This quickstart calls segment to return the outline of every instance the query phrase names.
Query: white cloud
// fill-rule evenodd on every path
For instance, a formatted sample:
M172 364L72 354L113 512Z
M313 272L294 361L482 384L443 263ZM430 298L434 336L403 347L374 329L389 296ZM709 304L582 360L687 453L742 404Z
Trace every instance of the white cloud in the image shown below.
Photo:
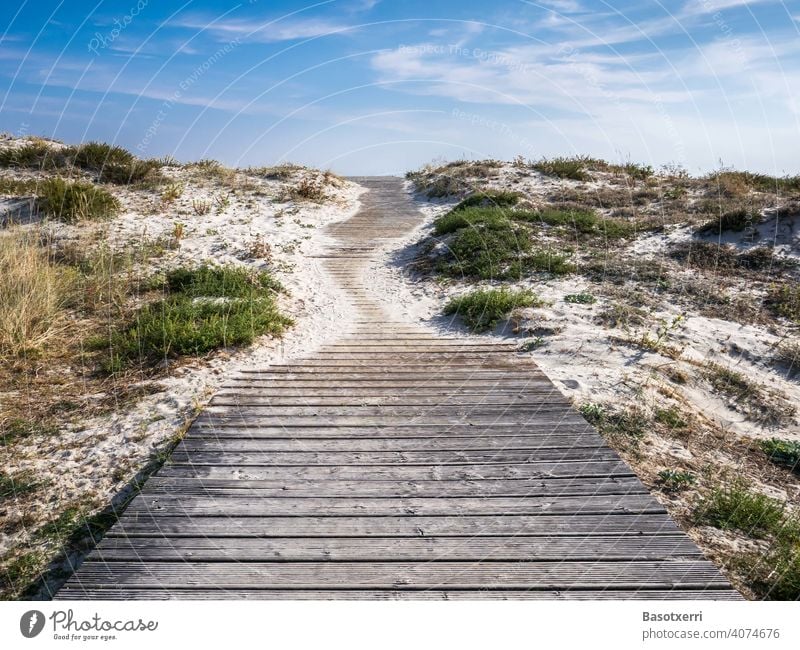
M779 2L783 0L690 0L683 6L682 15L712 14L723 10L760 4Z
M243 38L263 42L276 42L311 38L343 33L354 30L353 26L323 19L285 20L278 19L259 24L243 19L233 19L218 21L193 18L170 23L170 25L188 29L207 31L222 39Z
M561 13L579 13L585 11L585 10L581 3L576 0L539 0L532 4L539 4Z

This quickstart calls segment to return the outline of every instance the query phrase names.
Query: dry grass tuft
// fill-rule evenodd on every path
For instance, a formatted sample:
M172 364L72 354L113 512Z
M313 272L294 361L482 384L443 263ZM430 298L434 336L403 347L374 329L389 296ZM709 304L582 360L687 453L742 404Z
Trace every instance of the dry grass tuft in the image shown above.
M55 265L33 235L19 231L12 231L0 237L0 321L0 355L17 355L40 348L59 330L65 318L64 309L75 293L76 275Z

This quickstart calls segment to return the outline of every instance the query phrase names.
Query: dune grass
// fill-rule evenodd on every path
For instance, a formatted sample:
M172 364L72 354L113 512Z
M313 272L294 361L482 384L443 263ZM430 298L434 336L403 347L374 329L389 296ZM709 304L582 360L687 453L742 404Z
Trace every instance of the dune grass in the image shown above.
M91 183L79 181L69 181L62 178L52 178L41 182L37 188L38 204L40 209L46 218L69 223L73 223L85 220L100 220L110 218L117 213L120 207L118 200L105 190Z
M722 213L718 218L713 219L700 226L695 232L700 235L707 235L720 234L726 232L740 232L759 223L760 219L760 214L751 210L739 209Z
M155 160L141 160L125 149L121 147L93 141L70 148L71 161L76 167L97 173L99 181L117 184L127 184L140 183L148 179L155 179L162 164Z
M18 147L11 147L0 150L0 167L45 170L52 170L62 167L66 164L66 157L63 150L57 149L43 141L34 141Z
M452 209L458 211L474 207L509 208L513 207L519 202L521 195L515 192L505 191L490 190L482 192L475 192L463 200Z
M525 290L512 290L505 288L498 289L477 290L450 300L445 306L444 315L458 315L471 330L478 332L493 328L501 320L509 315L512 310L519 307L530 307L540 305L541 301L533 292Z
M531 165L533 169L545 175L563 179L577 180L579 181L588 180L589 176L586 171L586 164L588 159L580 157L556 157L549 159L543 159L535 162Z
M761 441L760 446L763 452L774 462L785 466L800 472L800 442L791 440L784 440L777 438L772 438L768 440Z
M106 356L103 362L104 371L114 373L135 365L154 366L168 359L183 356L201 356L217 348L251 344L257 336L267 334L280 335L293 321L280 313L275 301L275 293L281 289L279 284L266 273L253 275L245 269L230 267L202 267L195 269L179 269L168 274L163 283L165 297L141 307L128 325L114 332L106 339L94 341L94 347L104 350Z
M788 510L781 501L747 488L741 481L716 488L709 495L698 502L695 508L695 523L741 533L753 539L765 540L769 543L768 550L731 558L731 565L747 577L747 581L760 597L772 600L797 600L800 596L800 520Z
M60 329L64 322L64 307L74 296L77 276L68 269L64 269L55 264L33 234L22 231L14 231L0 235L0 344L0 355L17 355L40 348Z

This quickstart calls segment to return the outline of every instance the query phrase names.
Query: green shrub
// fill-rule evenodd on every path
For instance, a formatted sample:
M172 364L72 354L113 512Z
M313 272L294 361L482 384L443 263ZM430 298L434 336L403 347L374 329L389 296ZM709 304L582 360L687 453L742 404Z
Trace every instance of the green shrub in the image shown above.
M75 165L84 169L98 171L106 165L128 165L132 163L136 160L135 156L128 151L121 147L99 142L94 141L78 145L72 148L72 158Z
M39 485L30 472L22 473L13 476L0 472L0 502L7 499L24 495L34 491Z
M511 221L502 210L490 207L466 207L459 209L455 209L438 218L434 222L434 234L438 236L453 233L460 229L478 226L494 229L511 229Z
M795 323L800 324L800 282L792 281L786 281L786 282L773 288L769 293L765 301L765 303L775 315L785 318Z
M510 224L503 228L477 228L461 229L450 243L444 260L440 261L439 270L451 276L463 276L484 279L507 277L512 262L517 261L531 250L532 242L529 232L523 228L517 228Z
M156 171L162 166L160 162L153 160L140 160L128 151L121 147L99 142L89 142L72 148L72 162L77 167L97 173L99 181L120 184L140 183L149 177L154 176Z
M774 462L785 465L794 470L800 470L800 441L781 440L777 438L773 438L769 440L765 440L760 443L761 448L768 457Z
M800 371L800 342L788 341L784 341L778 347L772 359L773 363L786 368L787 377L795 377Z
M577 294L569 294L564 297L565 302L573 304L593 304L596 302L596 298L592 294L586 293L581 293Z
M788 543L780 544L778 548L769 555L766 561L767 567L764 572L765 576L763 588L764 595L770 600L787 601L796 601L800 599L800 543L795 542L794 544Z
M747 228L753 226L759 222L761 216L757 213L749 210L740 209L724 213L717 218L713 219L699 227L696 231L697 234L704 235L718 234L731 231L734 232L742 232Z
M574 267L567 261L566 257L546 250L533 251L531 234L527 229L509 223L506 227L461 229L450 243L446 253L439 259L436 267L438 272L450 276L483 279L519 279L534 271L543 271L555 274L564 274L574 271Z
M128 326L112 334L107 341L98 341L96 346L107 350L108 356L103 364L106 371L116 372L138 362L148 365L156 364L166 359L184 355L201 356L217 348L250 344L258 336L265 334L279 335L293 322L281 314L274 300L274 294L281 286L264 272L254 276L246 270L229 267L214 268L203 267L193 270L179 269L167 275L164 284L168 294L165 298L142 307Z
M62 152L52 147L47 142L31 142L16 148L7 148L0 151L0 167L11 167L44 170L53 170L64 165L64 156Z
M26 179L22 180L9 178L0 178L0 195L21 196L28 196L36 193L39 183L37 180Z
M484 192L475 192L463 200L452 209L455 211L463 210L467 208L476 207L505 208L510 208L516 205L519 201L521 197L519 193L506 191L488 191Z
M688 425L688 423L681 414L680 410L676 406L672 406L666 409L656 408L654 415L654 419L658 422L668 427L673 430L685 429Z
M458 314L468 327L474 331L484 331L492 328L515 308L520 307L530 307L540 305L541 301L531 291L523 290L511 290L502 287L501 289L477 290L450 300L443 309L446 315Z
M508 214L510 218L519 220L545 224L555 227L560 227L583 234L603 236L613 239L629 237L636 233L636 224L631 222L618 219L603 218L591 210L579 209L548 208L533 212L512 212Z
M103 189L86 182L72 182L59 178L44 180L38 187L38 205L46 217L68 223L72 223L84 220L97 220L110 218L119 210L120 206L116 198Z
M586 172L586 166L590 159L582 157L558 157L550 159L543 159L532 164L532 168L547 176L553 176L558 178L576 180L588 180L589 176Z
M613 438L638 440L645 436L648 423L642 412L635 408L620 410L610 410L601 404L591 403L584 403L579 409L584 418L598 429L600 433Z
M709 497L699 503L696 512L698 523L709 525L725 530L739 530L753 537L764 538L773 535L780 538L785 535L787 522L783 504L778 500L757 492L750 491L742 483L736 483L730 486L714 489Z
M725 195L736 197L751 191L757 191L767 193L794 191L800 190L800 176L773 177L766 174L756 173L726 169L711 173L707 179L712 188Z
M688 488L694 484L696 480L696 476L690 472L670 469L666 469L658 472L658 483L665 492L676 492L684 490Z
M51 424L30 420L18 418L10 418L0 423L0 447L8 446L17 441L33 436L52 436L57 435L59 431L58 427Z
M205 266L195 269L179 268L168 273L165 278L165 285L172 293L179 293L191 297L210 297L247 298L252 296L254 292L269 291L277 293L286 291L280 283L267 273L252 274L248 270L229 266L221 267L212 267Z

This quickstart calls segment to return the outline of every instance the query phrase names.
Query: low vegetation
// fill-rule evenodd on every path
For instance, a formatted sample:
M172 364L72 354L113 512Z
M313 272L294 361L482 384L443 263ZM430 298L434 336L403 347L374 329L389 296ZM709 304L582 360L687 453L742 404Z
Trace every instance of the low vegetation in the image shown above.
M443 309L446 315L458 315L472 331L485 331L494 327L515 309L521 307L532 307L541 304L539 298L530 291L513 291L505 288L474 291L450 300Z
M0 357L8 355L15 356L38 349L54 336L65 323L64 307L75 298L77 286L75 273L58 267L33 234L19 230L0 236L0 337Z
M729 560L734 571L746 575L752 589L762 598L777 600L797 600L800 596L800 520L779 500L749 489L740 481L727 486L715 488L708 497L700 500L695 509L695 518L697 523L740 533L750 538L765 541L768 550L743 555Z
M752 228L760 222L760 215L756 212L744 209L740 209L724 213L718 218L705 223L696 230L697 234L706 235L721 234L727 232L741 232L748 228Z
M690 472L682 470L668 469L658 472L658 485L664 492L673 493L683 491L688 489L695 484L697 477Z
M800 471L800 441L792 440L784 440L776 438L772 438L761 442L760 445L765 454L774 462L796 471Z
M32 141L15 148L6 148L0 151L0 167L12 167L43 171L58 171L69 176L76 170L82 170L94 174L99 182L105 182L117 184L129 184L159 181L162 162L157 160L141 160L122 147L99 142L90 142L73 146L60 146L44 141Z
M771 288L764 304L777 316L784 318L795 324L800 324L800 282L796 281L788 281Z
M186 355L201 356L217 348L251 344L256 337L266 334L280 335L292 321L281 314L275 302L275 294L281 287L266 273L251 274L248 270L231 267L201 267L193 270L179 269L167 274L163 284L164 298L148 304L139 309L128 325L112 333L109 337L95 342L95 347L104 350L107 355L104 366L108 372L118 372L134 365L154 366L168 359Z
M599 432L615 444L619 444L622 448L635 447L647 432L648 420L644 412L637 408L626 408L622 409L612 408L596 403L584 403L579 409L584 418L591 424L597 428Z
M78 181L69 181L62 178L52 178L44 181L37 187L38 205L45 217L68 223L73 223L85 220L99 220L111 218L120 208L118 200L105 190L91 183Z
M759 422L775 425L787 424L791 420L796 412L796 407L783 396L750 379L742 373L722 365L711 362L705 365L705 377L719 394L730 399L733 407L742 411L747 417Z

